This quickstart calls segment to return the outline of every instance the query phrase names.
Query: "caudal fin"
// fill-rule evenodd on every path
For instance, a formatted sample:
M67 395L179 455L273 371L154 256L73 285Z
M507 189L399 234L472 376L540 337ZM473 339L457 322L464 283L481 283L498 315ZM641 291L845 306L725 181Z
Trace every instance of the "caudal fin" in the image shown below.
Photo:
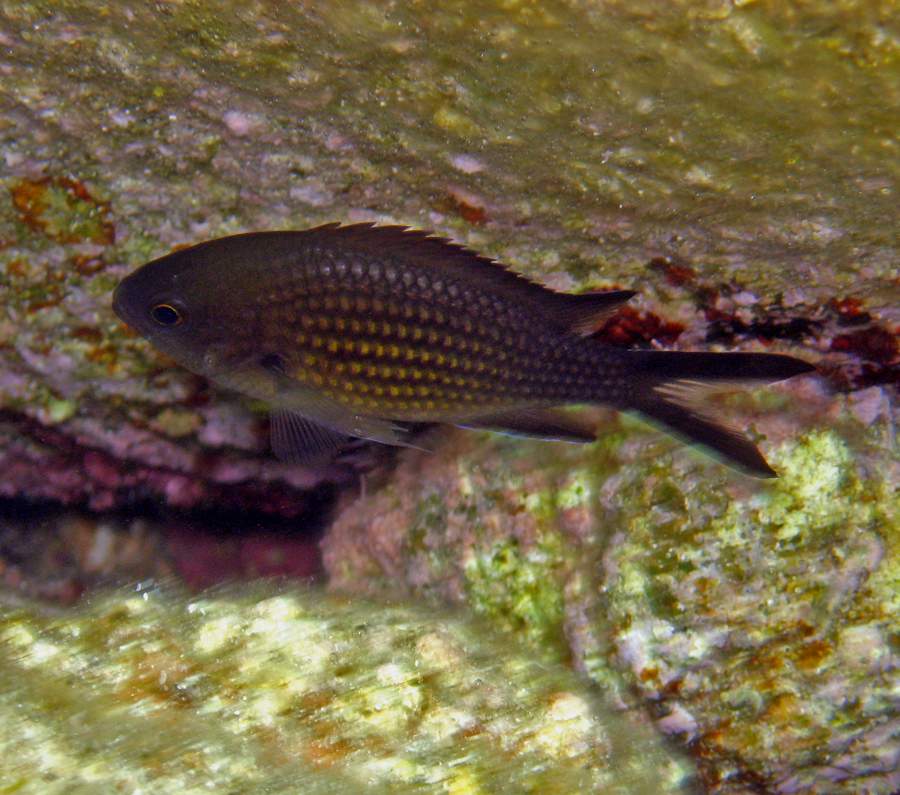
M628 351L628 365L637 382L632 408L688 443L696 444L722 457L727 463L755 476L768 478L777 476L756 447L737 426L721 419L710 407L706 399L709 392L730 385L775 382L815 370L809 363L785 355L753 353L720 353L649 351Z

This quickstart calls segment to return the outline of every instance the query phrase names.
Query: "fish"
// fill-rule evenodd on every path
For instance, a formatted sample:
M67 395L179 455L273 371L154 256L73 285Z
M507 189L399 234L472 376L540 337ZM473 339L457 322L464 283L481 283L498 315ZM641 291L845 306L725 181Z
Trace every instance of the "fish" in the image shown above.
M736 425L723 420L709 407L708 392L724 386L775 382L815 370L810 363L784 354L626 349L603 344L594 333L637 293L626 289L570 294L549 289L498 262L430 232L390 225L330 223L306 230L250 232L209 240L155 259L124 278L115 289L112 304L120 319L181 365L219 385L264 402L270 407L271 447L279 460L312 466L330 461L352 437L398 446L414 446L413 430L422 424L440 423L550 440L586 443L596 440L596 428L567 406L594 403L634 413L739 470L763 478L777 475L754 444Z

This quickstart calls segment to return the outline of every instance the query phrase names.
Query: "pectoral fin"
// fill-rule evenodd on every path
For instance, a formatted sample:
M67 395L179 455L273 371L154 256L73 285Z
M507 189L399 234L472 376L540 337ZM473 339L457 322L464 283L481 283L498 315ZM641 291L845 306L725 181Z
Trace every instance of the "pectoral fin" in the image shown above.
M586 443L596 441L595 429L579 417L554 409L542 409L528 408L483 416L457 423L458 427L482 429L522 436L533 437L545 440L578 443Z
M294 412L283 409L274 409L271 415L271 443L272 449L277 458L288 463L310 466L323 465L331 461L342 444L347 441L347 436L310 420Z

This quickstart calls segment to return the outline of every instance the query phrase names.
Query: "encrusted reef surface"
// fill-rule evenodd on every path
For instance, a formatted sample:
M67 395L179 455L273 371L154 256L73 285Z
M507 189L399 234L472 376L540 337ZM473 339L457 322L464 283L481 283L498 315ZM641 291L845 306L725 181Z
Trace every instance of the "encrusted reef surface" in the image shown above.
M0 492L112 509L148 497L186 508L217 503L288 516L305 511L307 489L342 472L307 472L274 464L266 453L264 418L245 404L217 395L128 334L109 311L110 291L122 274L177 245L247 229L307 226L321 221L375 219L436 229L564 290L629 285L643 294L610 335L624 344L785 341L832 352L834 380L848 388L895 381L897 358L896 136L897 51L892 2L599 2L396 4L343 0L312 6L274 2L35 2L0 2L0 467Z
M408 452L389 486L363 499L349 500L325 541L325 560L332 588L360 593L407 593L464 603L543 650L574 659L577 667L626 704L643 703L661 732L681 738L696 754L708 793L893 793L900 787L900 717L898 713L900 605L900 464L880 389L863 399L825 398L810 381L749 401L728 407L756 435L781 477L765 483L734 473L628 418L607 418L600 441L586 448L456 432L437 446L437 455Z
M239 231L372 219L435 229L558 289L636 288L641 294L601 334L612 344L690 349L778 350L812 359L823 377L723 406L753 429L782 479L765 485L746 480L627 419L601 415L602 441L583 449L460 432L427 440L436 452L404 454L397 472L371 478L361 499L348 498L324 548L334 588L464 602L529 643L544 666L572 659L629 717L650 712L659 730L690 748L707 793L890 793L898 782L896 387L900 360L897 219L898 41L893 0L766 2L636 0L426 3L134 2L0 0L0 495L106 510L139 507L266 514L305 527L325 486L340 487L373 462L365 449L320 472L279 464L267 452L264 411L182 371L122 327L110 311L110 292L123 274L178 245ZM333 780L307 778L309 791L346 791L365 774L389 788L420 774L430 753L396 762L392 743L370 734L361 757L333 726L369 726L379 710L354 706L335 669L311 666L331 680L312 701L260 703L239 701L261 677L294 677L289 648L263 662L245 649L268 647L265 610L277 610L291 632L337 627L356 608L298 597L215 597L196 603L155 596L104 602L70 620L44 618L33 608L2 614L13 651L1 658L4 710L34 703L26 718L0 719L5 765L41 752L41 766L64 782L76 759L89 776L135 775L153 789L207 780L205 770L277 791L299 775L328 766ZM125 518L92 535L67 517L35 571L60 548L103 581L106 549L136 576L158 576L179 567L143 559L162 544ZM605 740L588 740L578 765L485 768L447 791L469 792L495 773L515 785L547 780L606 791ZM432 682L396 682L383 658L348 674L373 700L413 690L430 706ZM570 726L613 726L577 694L557 707ZM657 766L649 793L679 779L685 767L652 750L636 777ZM196 647L203 622L242 628L213 652ZM545 716L569 686L515 693ZM0 536L0 571L9 585L28 577L27 567L9 567L10 522ZM489 733L479 725L452 736L481 748ZM498 640L490 664L523 659ZM320 735L293 734L298 713L314 721ZM89 631L93 624L127 641L115 647ZM505 669L492 668L482 682L519 681ZM382 613L387 638L401 622L399 611ZM233 730L250 711L254 721L240 742ZM360 606L367 637L379 620ZM185 753L169 756L165 728ZM234 687L215 677L220 658ZM21 786L48 789L28 773Z
M88 792L445 793L452 795L601 792L622 795L690 792L690 767L648 730L601 706L571 672L538 660L507 637L498 636L468 617L330 598L318 592L256 588L190 600L153 590L110 594L74 615L55 618L30 605L0 606L0 777L3 792L42 794Z

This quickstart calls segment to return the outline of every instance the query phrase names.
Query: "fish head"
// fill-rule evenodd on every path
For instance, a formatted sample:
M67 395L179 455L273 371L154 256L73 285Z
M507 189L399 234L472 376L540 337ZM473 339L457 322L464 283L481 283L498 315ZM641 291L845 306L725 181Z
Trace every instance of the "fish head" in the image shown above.
M210 362L216 358L214 354L229 347L229 332L222 320L221 304L227 293L229 279L226 268L219 270L202 245L178 251L147 263L121 281L114 291L112 305L119 318L162 351L190 370L209 376Z

